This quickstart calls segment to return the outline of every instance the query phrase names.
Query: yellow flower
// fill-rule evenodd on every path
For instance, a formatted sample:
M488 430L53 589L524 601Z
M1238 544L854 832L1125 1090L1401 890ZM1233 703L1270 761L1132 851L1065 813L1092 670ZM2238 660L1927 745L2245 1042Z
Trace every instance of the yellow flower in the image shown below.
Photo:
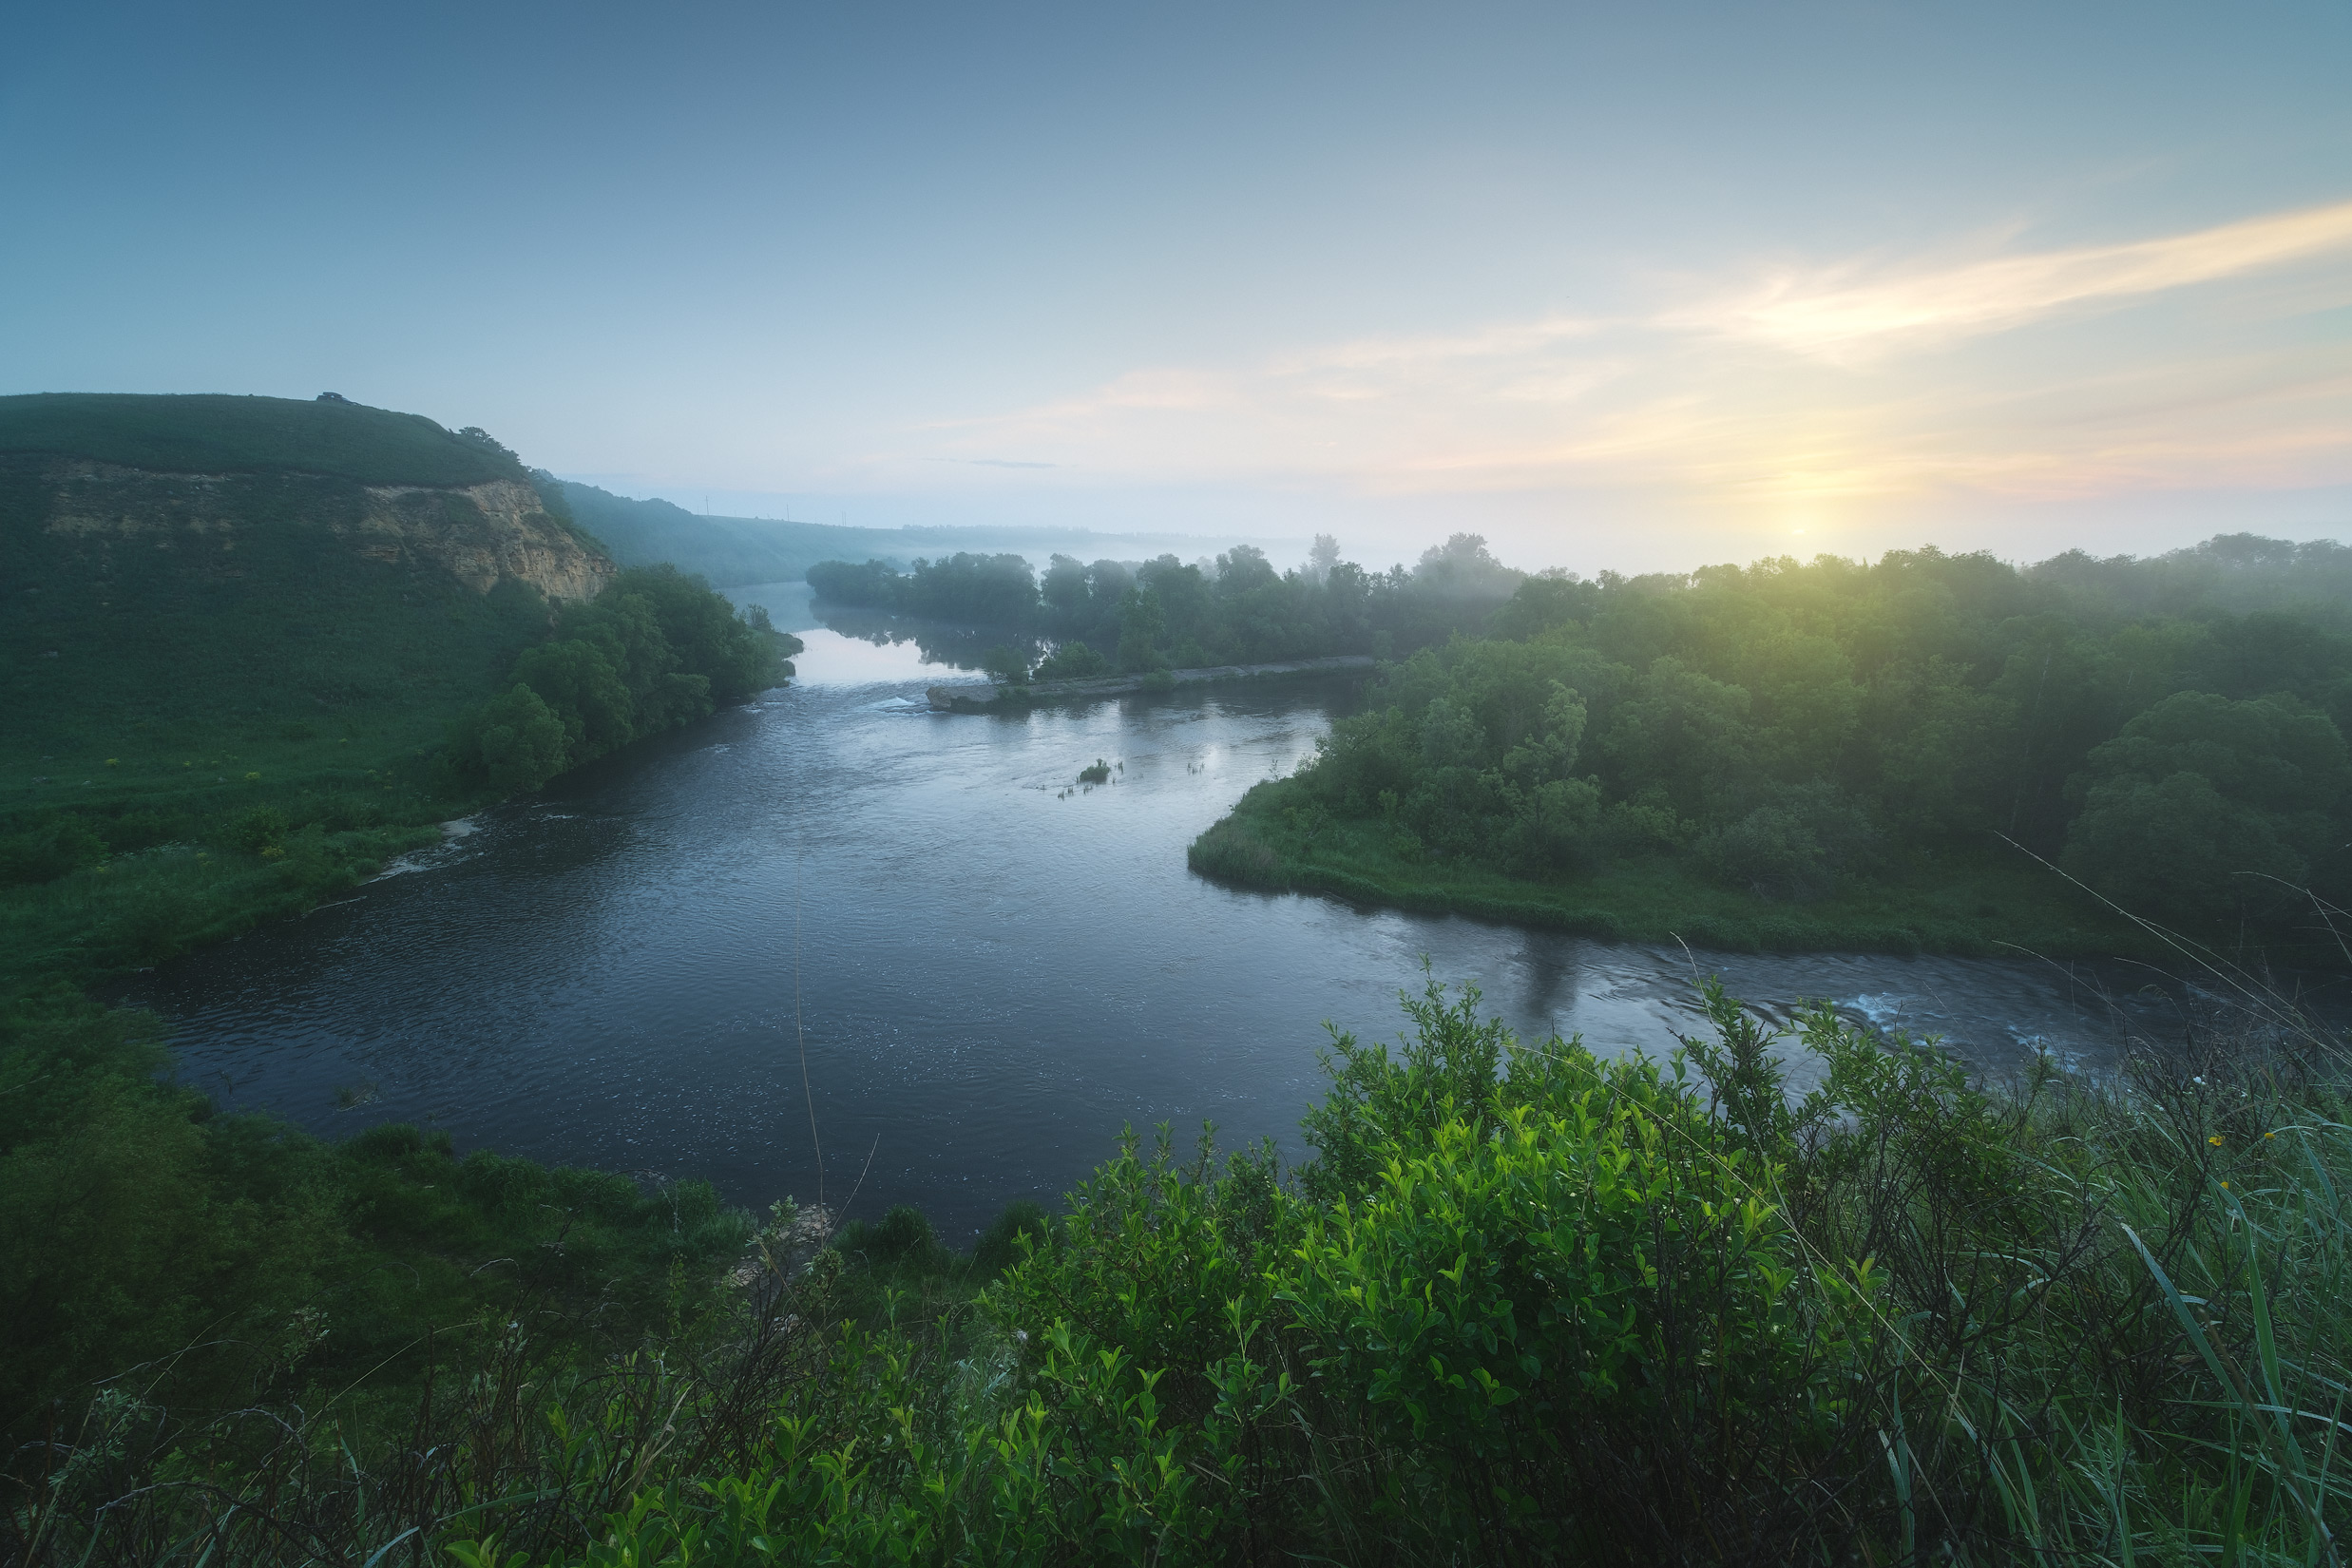
M2270 1139L2275 1138L2275 1132L2269 1131L2266 1131L2263 1137L2266 1139Z
M2229 1183L2226 1179L2220 1183L2221 1188L2226 1190L2229 1187Z
M2207 1140L2209 1146L2220 1147L2224 1141L2223 1136L2217 1134L2209 1137Z

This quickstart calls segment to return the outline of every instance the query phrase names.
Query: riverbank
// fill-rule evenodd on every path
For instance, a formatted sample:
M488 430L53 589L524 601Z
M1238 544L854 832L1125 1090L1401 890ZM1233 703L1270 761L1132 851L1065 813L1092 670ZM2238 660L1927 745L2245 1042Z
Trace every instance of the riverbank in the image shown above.
M1357 670L1369 672L1378 662L1369 656L1351 655L1256 664L1216 666L1120 676L1008 685L931 686L926 695L933 710L945 712L977 712L1051 700L1103 698L1144 692L1164 692L1186 686L1291 675Z
M1612 942L1685 943L1695 948L1740 952L1870 952L2013 958L2177 957L2154 939L2056 874L2022 857L1922 858L1870 883L1852 882L1830 897L1804 904L1769 902L1740 893L1661 860L1621 860L1572 881L1538 883L1474 863L1405 854L1383 823L1313 816L1284 780L1260 784L1190 846L1186 860L1194 871L1234 887L1325 894L1347 902L1571 932Z

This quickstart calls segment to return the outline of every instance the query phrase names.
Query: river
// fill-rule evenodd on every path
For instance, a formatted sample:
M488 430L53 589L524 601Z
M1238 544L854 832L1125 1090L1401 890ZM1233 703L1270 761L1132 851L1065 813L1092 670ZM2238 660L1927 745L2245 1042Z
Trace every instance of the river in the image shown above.
M959 1239L1014 1197L1056 1198L1113 1151L1119 1130L1170 1122L1187 1146L1209 1119L1226 1145L1271 1137L1298 1156L1297 1117L1319 1091L1325 1023L1386 1039L1425 956L1441 980L1472 980L1524 1036L1580 1033L1597 1049L1663 1051L1694 1024L1693 971L1711 971L1771 1017L1822 997L1868 1021L1934 1034L1989 1071L2011 1071L2038 1046L2091 1067L2112 1059L2126 1030L2170 1031L2178 1004L2144 971L2018 961L1694 954L1220 888L1187 871L1184 847L1254 782L1294 768L1354 693L1350 682L1304 680L994 716L932 715L921 693L945 674L911 642L874 643L814 625L800 584L737 590L808 640L794 685L582 771L306 918L267 927L145 975L131 996L172 1020L182 1077L237 1108L264 1108L331 1137L383 1119L427 1123L471 1146L673 1178L704 1177L735 1202L823 1197L863 1218L912 1201ZM1109 785L1080 788L1075 775L1099 757L1114 766Z

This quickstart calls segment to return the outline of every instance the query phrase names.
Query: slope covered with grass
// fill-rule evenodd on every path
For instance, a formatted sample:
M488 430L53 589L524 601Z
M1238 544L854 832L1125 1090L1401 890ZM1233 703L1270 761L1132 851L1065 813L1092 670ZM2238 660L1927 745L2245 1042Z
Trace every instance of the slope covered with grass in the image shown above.
M292 1394L358 1417L361 1443L390 1442L459 1339L488 1324L525 1322L588 1364L707 1304L751 1227L695 1183L648 1193L630 1177L542 1169L392 1127L327 1145L265 1118L229 1116L172 1079L162 1020L101 1007L85 994L108 978L316 904L440 832L436 823L775 683L794 642L669 568L622 574L544 507L533 477L494 441L380 411L248 399L13 399L0 465L0 1310L11 1350L0 1374L0 1427L13 1508L57 1431L95 1411L234 1409ZM174 1458L182 1479L235 1467L246 1435L215 1433Z
M292 471L352 480L367 485L467 486L526 476L512 453L467 439L425 417L352 403L218 394L41 393L0 397L0 453L58 455L160 472L210 474Z

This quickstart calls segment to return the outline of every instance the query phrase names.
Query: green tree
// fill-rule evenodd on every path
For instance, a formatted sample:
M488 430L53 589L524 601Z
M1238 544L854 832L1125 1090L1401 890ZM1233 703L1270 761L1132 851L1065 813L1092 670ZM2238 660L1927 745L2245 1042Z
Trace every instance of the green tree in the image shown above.
M2327 717L2286 696L2234 700L2203 691L2170 695L2130 721L2119 737L2092 751L2084 776L2075 782L2084 807L2070 828L2064 862L2070 870L2134 912L2196 926L2279 904L2284 885L2301 886L2332 835L2329 813L2352 782L2344 741Z
M518 681L508 692L484 705L476 745L491 786L507 794L535 790L564 770L566 738L564 723L530 686Z
M1130 589L1120 603L1118 663L1122 672L1137 673L1166 667L1166 661L1159 649L1160 639L1167 634L1167 619L1157 593L1141 587Z

